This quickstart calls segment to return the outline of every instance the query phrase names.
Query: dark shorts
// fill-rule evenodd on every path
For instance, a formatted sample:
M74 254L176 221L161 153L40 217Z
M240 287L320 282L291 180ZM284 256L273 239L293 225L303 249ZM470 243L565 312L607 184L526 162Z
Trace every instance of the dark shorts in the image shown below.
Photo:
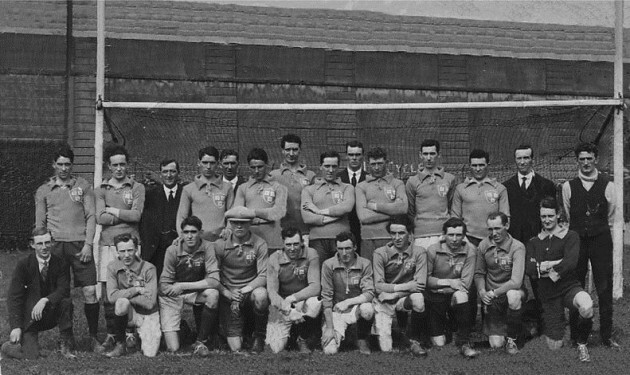
M452 331L451 326L454 320L453 312L451 307L451 303L453 294L449 294L431 293L429 292L424 294L426 307L428 312L429 334L432 337L445 335L447 331Z
M372 262L373 260L373 254L375 250L388 244L392 239L367 239L363 238L361 242L361 252L360 256L365 258Z
M580 286L575 286L569 289L563 296L547 300L542 300L543 315L543 319L545 323L545 334L550 338L554 340L563 340L565 329L565 314L564 309L567 308L571 311L576 311L577 309L573 304L573 300L578 293L584 291Z
M251 292L244 295L239 307L239 313L233 313L231 306L232 301L221 295L219 299L220 331L227 337L243 337L243 328L247 319L253 321L254 307L254 303L251 299Z
M94 256L88 263L82 263L77 255L80 253L84 245L84 241L74 241L70 242L55 242L52 251L52 253L64 259L69 266L71 267L73 275L74 285L76 287L80 287L96 285L97 283L96 269L94 261Z
M507 294L503 295L493 299L490 305L483 305L484 318L483 323L483 333L489 336L493 335L502 336L507 336L507 322L506 318L509 307ZM525 294L522 300L522 307L527 299L527 292L524 288L520 290Z
M309 246L317 251L319 258L320 268L324 261L336 255L336 239L309 239Z

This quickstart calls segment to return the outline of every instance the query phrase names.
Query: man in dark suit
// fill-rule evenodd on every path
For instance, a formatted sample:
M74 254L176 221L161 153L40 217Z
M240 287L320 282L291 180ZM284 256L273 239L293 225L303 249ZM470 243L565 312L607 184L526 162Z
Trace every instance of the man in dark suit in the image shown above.
M238 174L239 162L239 156L238 152L232 149L223 149L220 154L220 160L223 177L223 182L229 182L232 186L234 192L236 192L239 186L243 183L247 181L247 179Z
M359 183L366 179L366 173L363 168L364 150L363 144L360 142L355 140L346 142L347 168L340 172L339 176L342 182L352 184L354 188ZM350 231L353 233L357 240L357 253L361 255L360 243L361 245L361 225L356 212L356 207L354 207L348 216L350 224Z
M4 356L21 359L38 359L40 352L38 341L38 333L58 326L61 338L60 343L60 351L67 359L76 357L69 351L74 342L72 327L73 308L70 292L69 271L62 258L52 255L53 240L49 231L45 228L36 228L32 233L30 245L34 252L19 260L13 273L7 300L10 329L10 341L3 344L1 349Z
M146 192L145 204L141 222L140 231L142 242L141 251L143 259L155 265L158 277L162 272L165 253L167 249L178 236L176 228L176 216L182 194L183 187L179 180L179 173L180 169L177 161L172 159L165 159L160 164L160 169L162 184Z
M511 215L510 220L509 232L511 236L524 244L541 231L540 209L539 205L542 199L548 196L556 198L556 188L553 182L534 172L533 167L534 152L531 145L519 145L514 151L517 173L509 179L503 183L507 190ZM526 277L524 281L524 286L531 289L536 300L529 300L524 307L523 314L523 322L533 336L539 331L541 320L541 306L538 299L537 286L537 281Z

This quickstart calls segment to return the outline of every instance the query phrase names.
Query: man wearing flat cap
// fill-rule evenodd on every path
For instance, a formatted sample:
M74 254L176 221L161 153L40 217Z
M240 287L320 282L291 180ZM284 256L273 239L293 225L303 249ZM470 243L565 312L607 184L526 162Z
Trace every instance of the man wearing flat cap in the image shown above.
M268 251L267 243L260 237L252 233L250 228L251 222L257 215L254 210L241 206L237 206L227 211L225 215L230 234L226 239L220 239L214 243L215 252L220 276L220 289L219 312L223 332L226 337L231 350L235 352L241 352L243 337L243 328L247 317L254 316L254 327L252 351L258 353L263 351L269 306L266 282Z

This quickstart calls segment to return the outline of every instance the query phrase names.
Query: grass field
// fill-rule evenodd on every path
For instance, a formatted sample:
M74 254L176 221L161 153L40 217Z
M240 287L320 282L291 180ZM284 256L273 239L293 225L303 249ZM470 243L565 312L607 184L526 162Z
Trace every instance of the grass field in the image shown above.
M630 373L630 343L627 339L630 328L630 298L626 297L615 302L615 332L622 345L622 350L607 349L599 344L597 310L593 335L590 340L591 363L578 363L576 349L568 346L555 352L549 352L543 338L536 338L528 342L516 356L509 356L502 351L492 351L485 346L481 335L475 335L482 353L477 359L467 360L460 356L453 344L441 349L431 349L427 358L414 358L408 352L388 353L375 352L369 356L364 356L355 351L344 352L334 356L326 356L320 350L305 356L291 351L276 355L268 351L259 355L243 356L219 352L206 359L193 358L189 351L176 355L161 352L157 357L150 359L135 353L119 359L110 359L81 350L88 343L86 325L81 304L75 304L75 333L79 348L77 360L67 360L55 353L47 358L31 361L21 361L6 359L0 361L0 375L21 374L175 374L179 375L200 374L361 374L450 374L454 375L473 374L626 374ZM0 341L7 341L9 332L5 300L10 274L17 260L26 253L0 251ZM40 334L41 345L47 349L56 349L57 329ZM630 280L630 267L625 266L625 280ZM101 331L104 337L105 324L101 313ZM629 293L628 286L624 282L625 293ZM72 293L77 296L78 289Z

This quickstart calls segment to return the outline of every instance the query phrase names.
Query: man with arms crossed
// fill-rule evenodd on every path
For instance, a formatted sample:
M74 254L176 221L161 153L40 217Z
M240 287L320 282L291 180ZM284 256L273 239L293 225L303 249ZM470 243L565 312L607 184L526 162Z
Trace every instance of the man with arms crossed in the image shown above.
M497 212L489 215L487 221L489 236L483 239L478 248L474 280L485 310L484 327L484 334L488 335L491 348L501 348L505 346L506 352L513 355L518 353L517 339L522 330L522 306L527 294L522 285L525 263L525 246L508 233L509 224L508 217L503 213Z
M204 229L202 238L209 241L214 241L218 239L224 227L224 213L232 206L234 199L234 192L230 183L224 182L222 176L216 174L219 160L219 151L214 147L210 146L199 150L198 155L199 160L198 165L202 173L196 176L193 182L184 187L182 196L178 210L176 224L181 238L181 223L187 217L193 215L201 219Z
M416 245L426 249L431 244L440 240L441 234L441 227L444 221L449 218L449 210L456 180L452 174L445 172L443 168L438 166L438 161L440 157L440 143L436 140L428 139L423 141L420 147L420 155L423 165L416 175L409 178L406 184L406 190L408 201L408 215L414 224L414 235Z
M210 352L206 344L210 332L217 333L218 323L219 277L217 263L212 244L202 239L202 224L200 219L195 216L191 216L184 219L181 224L182 241L169 247L165 255L164 271L159 278L159 299L161 327L168 351L174 352L178 350L180 345L178 332L180 328L181 316L185 304L192 305L197 331L197 340L193 346L193 353L202 357L208 356Z
M72 172L74 153L67 145L57 150L54 156L52 165L56 175L37 190L35 197L36 215L36 228L47 228L52 234L54 240L52 249L52 253L63 259L66 265L70 266L73 272L75 286L81 287L84 300L84 310L91 339L92 349L97 352L102 352L104 348L97 340L99 312L99 305L96 292L97 277L93 254L93 244L96 224L94 192L91 185L82 177L74 176Z
M337 171L339 164L339 154L334 151L328 151L321 154L320 161L321 178L316 178L313 184L304 188L302 192L302 216L306 224L310 226L309 246L317 251L320 264L336 254L336 244L335 237L338 233L350 230L348 215L354 207L355 199L355 193L352 185L344 183L337 176Z
M357 214L361 222L361 234L362 240L361 249L363 258L371 260L375 249L386 245L391 239L385 228L391 216L406 214L408 207L407 197L404 183L387 173L387 154L382 148L378 147L367 152L368 164L370 174L365 181L358 184L355 190Z
M372 265L370 261L356 254L356 240L351 232L342 232L336 236L337 255L323 262L321 279L322 289L321 295L325 321L322 327L322 347L325 354L336 354L343 339L349 325L357 323L357 345L361 354L371 354L367 340L370 332L374 315L374 309L371 302L374 296L373 272Z
M279 249L283 249L283 242L281 236L281 231L280 220L286 215L287 199L287 188L272 178L268 174L268 155L263 149L255 148L249 152L247 159L252 174L249 181L239 187L236 196L234 206L244 206L251 210L255 213L255 217L251 221L251 232L255 234L266 242L270 254Z
M565 316L564 309L568 308L571 316L576 316L575 322L570 328L572 337L576 340L578 349L578 357L581 362L590 362L590 356L587 347L587 341L592 329L593 311L593 302L589 294L585 292L578 281L576 274L580 248L580 239L578 233L558 224L559 214L559 209L554 198L549 197L542 200L540 206L540 217L543 229L538 236L531 239L526 246L526 274L538 282L538 291L543 308L543 318L545 322L545 334L548 347L552 350L556 350L562 347L565 328Z
M410 349L414 355L421 356L427 355L427 351L421 346L421 334L426 336L426 332L419 332L424 329L426 321L424 296L427 275L426 250L411 242L412 229L413 225L406 215L393 216L386 227L391 237L391 242L375 251L373 267L376 297L373 301L375 313L375 326L379 339L379 344L382 351L387 352L392 350L392 337L391 330L394 314L396 316L403 340L403 344L407 344L405 329L407 330L411 345Z
M320 264L315 250L304 245L301 232L296 228L290 227L283 229L284 250L272 253L268 260L267 289L271 304L269 308L269 318L266 341L274 353L282 351L287 345L292 325L296 325L298 347L301 353L311 353L308 342L313 336L317 328L315 319L321 311L321 303L318 299L321 290L320 277Z
M302 142L300 137L294 134L287 134L282 137L281 142L282 153L284 160L280 165L280 168L269 172L274 179L287 188L287 196L286 215L282 218L281 223L282 229L291 226L298 228L304 234L308 234L309 227L304 223L301 213L301 195L303 188L311 184L315 177L315 173L307 169L306 164L300 164L300 155Z

